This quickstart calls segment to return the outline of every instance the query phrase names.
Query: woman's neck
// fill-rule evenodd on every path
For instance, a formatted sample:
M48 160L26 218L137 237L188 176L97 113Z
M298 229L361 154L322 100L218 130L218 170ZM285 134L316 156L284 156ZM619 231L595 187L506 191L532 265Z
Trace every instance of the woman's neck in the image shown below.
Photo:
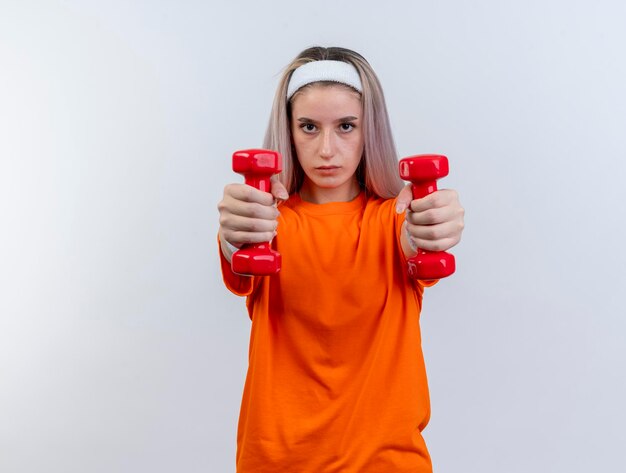
M307 181L304 182L299 192L300 197L303 201L316 204L322 204L334 202L348 202L353 200L360 194L361 189L356 179L348 185L344 186L341 188L323 188L312 185Z

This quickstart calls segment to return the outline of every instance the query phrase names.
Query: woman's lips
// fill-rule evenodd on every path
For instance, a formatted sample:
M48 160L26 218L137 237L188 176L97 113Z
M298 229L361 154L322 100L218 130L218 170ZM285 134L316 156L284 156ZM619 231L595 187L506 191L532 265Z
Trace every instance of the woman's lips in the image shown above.
M318 174L322 176L331 176L335 174L340 170L340 166L321 166L315 168Z

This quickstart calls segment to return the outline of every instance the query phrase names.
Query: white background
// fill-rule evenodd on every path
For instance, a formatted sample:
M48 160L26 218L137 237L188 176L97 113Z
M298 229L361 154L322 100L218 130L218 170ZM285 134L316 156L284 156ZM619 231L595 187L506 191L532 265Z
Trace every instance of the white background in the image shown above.
M457 188L467 212L464 239L456 249L458 273L426 292L422 326L432 401L432 420L424 433L437 471L472 473L625 471L626 312L618 300L625 292L626 3L619 1L324 1L312 2L0 1L0 469L3 473L234 472L235 431L246 364L249 324L242 301L226 292L220 280L215 239L218 203L224 183L242 180L229 169L232 151L260 145L280 71L299 51L314 44L352 47L367 57L383 82L400 155L435 152L449 155L452 173L440 186Z

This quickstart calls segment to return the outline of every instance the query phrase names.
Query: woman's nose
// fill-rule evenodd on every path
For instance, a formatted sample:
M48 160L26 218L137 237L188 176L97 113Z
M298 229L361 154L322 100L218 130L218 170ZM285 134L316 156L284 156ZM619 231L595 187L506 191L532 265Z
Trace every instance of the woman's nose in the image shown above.
M320 153L321 157L325 158L329 158L333 156L334 149L332 131L324 131L321 135Z

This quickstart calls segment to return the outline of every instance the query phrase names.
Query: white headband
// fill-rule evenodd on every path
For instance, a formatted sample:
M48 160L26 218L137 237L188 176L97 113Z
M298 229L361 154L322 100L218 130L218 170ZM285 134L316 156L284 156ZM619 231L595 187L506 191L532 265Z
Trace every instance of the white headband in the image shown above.
M290 79L287 92L287 99L289 100L297 90L304 86L315 82L326 81L342 83L362 92L362 85L359 74L355 67L351 64L345 62L332 60L324 60L305 63L294 71Z

